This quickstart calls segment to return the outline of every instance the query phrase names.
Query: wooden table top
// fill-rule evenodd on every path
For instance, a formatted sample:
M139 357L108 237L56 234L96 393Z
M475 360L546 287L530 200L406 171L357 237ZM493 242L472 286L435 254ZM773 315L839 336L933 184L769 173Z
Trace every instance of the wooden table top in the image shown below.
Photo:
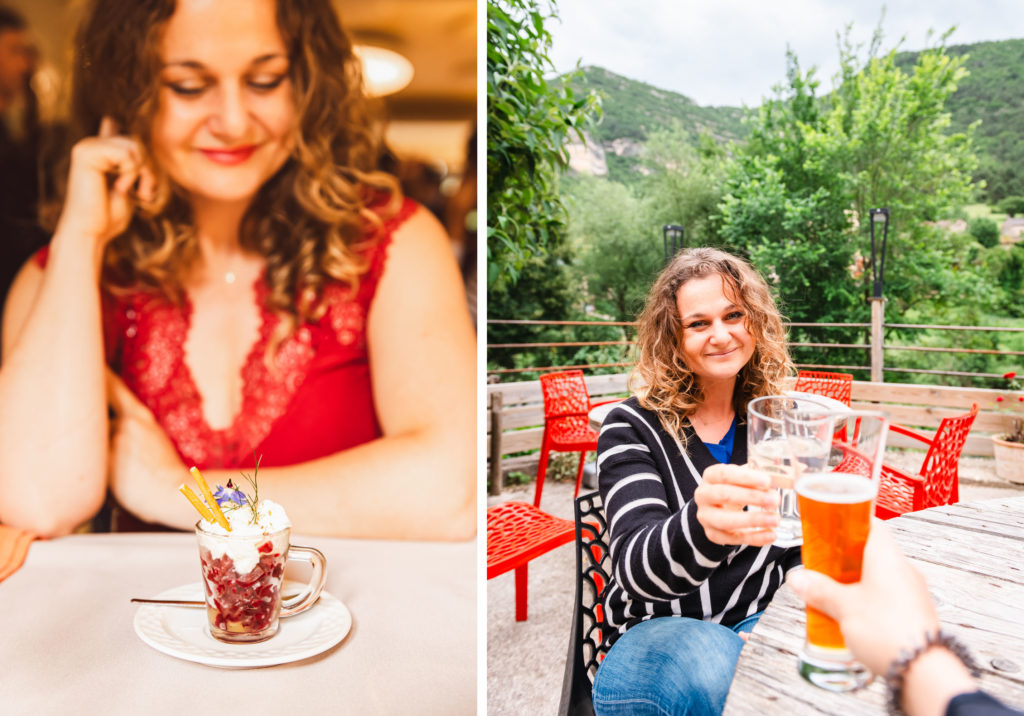
M926 577L944 629L966 643L982 669L979 687L1017 709L1024 707L1024 497L1011 497L933 508L887 521L898 543ZM856 693L833 694L808 683L797 673L797 655L803 643L806 622L803 604L785 584L777 593L742 651L723 714L737 716L748 714L885 714L886 688L880 678Z

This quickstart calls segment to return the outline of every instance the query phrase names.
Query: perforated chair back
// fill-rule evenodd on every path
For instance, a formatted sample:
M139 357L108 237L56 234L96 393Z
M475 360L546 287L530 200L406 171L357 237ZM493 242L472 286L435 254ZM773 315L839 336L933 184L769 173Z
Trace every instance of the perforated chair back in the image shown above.
M551 451L579 452L574 497L579 494L586 453L597 449L598 433L590 427L588 414L592 406L582 370L572 370L541 375L540 379L544 405L544 430L539 458L533 505L540 507L547 466Z
M851 402L851 398L853 375L846 373L838 373L822 371L811 371L799 370L797 376L795 387L796 391L820 395L837 400L849 406Z
M958 465L970 429L977 415L978 409L976 403L970 412L963 415L942 420L922 465L921 474L925 476L924 489L924 508L959 502L958 485Z
M959 502L959 463L965 442L978 412L978 405L973 403L970 412L942 420L934 436L930 438L897 424L889 426L892 431L915 439L927 445L928 449L921 467L917 474L913 475L888 465L883 466L882 478L876 503L876 515L883 519L888 519L905 513Z
M593 680L605 650L602 645L603 635L600 626L602 619L601 593L608 581L611 568L606 524L599 493L595 491L580 496L574 502L576 558L576 594L559 710L560 716L593 716L592 693Z
M591 406L588 391L582 370L571 370L541 375L540 380L543 396L545 419L569 416L586 416Z

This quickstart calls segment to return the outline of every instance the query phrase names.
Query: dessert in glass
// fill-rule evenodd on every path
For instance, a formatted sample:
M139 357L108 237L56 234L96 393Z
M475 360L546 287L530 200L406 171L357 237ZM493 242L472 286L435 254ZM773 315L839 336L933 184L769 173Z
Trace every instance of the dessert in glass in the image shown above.
M271 638L279 629L279 617L297 614L311 607L319 597L325 581L326 560L318 549L290 545L290 522L284 509L272 500L259 499L254 480L252 497L228 484L212 493L197 469L191 469L205 501L201 500L184 484L180 489L202 515L196 527L210 636L220 641L230 643L255 643ZM289 558L305 561L312 565L311 579L305 590L282 604L281 588L286 562Z

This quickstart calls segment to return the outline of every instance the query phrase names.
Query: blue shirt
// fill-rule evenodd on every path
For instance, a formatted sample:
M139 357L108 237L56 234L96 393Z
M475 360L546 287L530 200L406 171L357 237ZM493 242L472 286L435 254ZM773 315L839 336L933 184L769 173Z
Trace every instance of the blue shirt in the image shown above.
M728 464L733 452L735 434L738 416L735 416L728 431L718 443L710 442L703 442L713 457L718 463Z

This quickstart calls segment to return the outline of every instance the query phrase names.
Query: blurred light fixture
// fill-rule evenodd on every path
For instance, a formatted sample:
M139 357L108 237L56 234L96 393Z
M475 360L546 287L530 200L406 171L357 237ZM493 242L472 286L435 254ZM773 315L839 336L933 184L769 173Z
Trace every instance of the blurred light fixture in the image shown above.
M685 247L684 240L685 230L682 225L663 225L663 237L664 259L666 267L677 253Z
M413 65L405 57L398 53L381 47L369 45L354 45L353 50L362 63L363 69L364 86L367 94L372 97L379 97L395 93L405 88L412 80L414 73Z

